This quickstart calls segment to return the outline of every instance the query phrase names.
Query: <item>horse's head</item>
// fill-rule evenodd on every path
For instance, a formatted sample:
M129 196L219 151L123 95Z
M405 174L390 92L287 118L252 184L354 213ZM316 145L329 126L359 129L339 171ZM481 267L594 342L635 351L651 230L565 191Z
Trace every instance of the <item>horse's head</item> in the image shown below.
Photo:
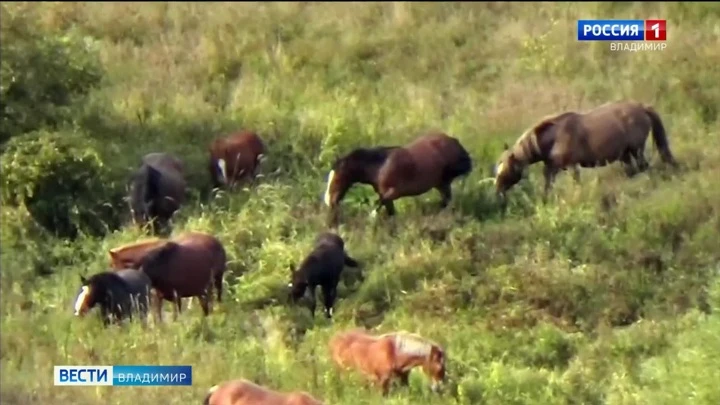
M74 305L74 316L83 316L98 303L98 295L96 289L93 284L93 277L89 280L81 275L80 278L81 282L81 286L76 297Z
M362 168L363 164L356 154L351 153L336 160L332 166L332 168L328 175L327 184L324 196L324 201L327 206L331 208L335 207L344 197L349 188L355 183L362 172Z
M94 275L89 278L85 278L84 276L80 276L82 286L79 290L75 300L74 311L74 316L83 316L96 305L100 304L105 307L104 311L112 304L113 296L113 291L116 287L119 279L116 273L111 271L105 271Z
M349 188L356 183L361 183L372 184L377 170L385 161L392 150L398 148L394 146L389 147L359 148L354 150L346 155L339 158L334 162L328 177L327 187L324 196L324 200L325 204L332 208L338 204L344 197Z
M423 369L426 374L431 380L431 388L433 392L437 392L442 384L444 383L446 376L446 358L444 350L439 345L433 345L426 362L423 366Z
M224 158L220 158L218 159L213 159L212 168L215 174L214 177L216 184L221 185L227 185L227 166L226 162Z
M494 172L496 192L501 195L518 183L522 178L524 167L523 163L515 156L513 149L510 149L506 143L503 151L495 166Z
M294 263L289 266L289 269L291 274L290 281L288 285L288 291L291 302L297 302L305 293L308 283L306 276L303 273L296 270Z

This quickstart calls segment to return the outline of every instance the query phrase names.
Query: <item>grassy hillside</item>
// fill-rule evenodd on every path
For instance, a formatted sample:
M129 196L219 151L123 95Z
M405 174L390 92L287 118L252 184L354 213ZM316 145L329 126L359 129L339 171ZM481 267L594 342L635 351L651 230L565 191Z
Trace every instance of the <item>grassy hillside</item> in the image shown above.
M279 389L305 389L330 404L720 404L720 183L720 8L715 4L665 3L533 4L318 4L232 3L112 4L55 2L2 4L3 98L3 116L2 141L12 138L4 155L3 196L28 195L26 201L2 207L0 386L3 404L55 403L94 404L200 404L207 389L221 380L243 376ZM75 320L70 309L81 275L106 269L108 249L142 237L134 228L113 226L122 203L100 217L112 231L106 235L85 232L71 240L55 236L30 213L57 208L42 198L64 198L73 213L82 205L115 201L128 174L144 153L165 150L186 160L194 197L178 215L174 230L212 231L225 244L230 262L226 299L204 323L197 302L176 321L144 330L137 325L104 330L95 319ZM344 201L345 222L340 229L350 253L362 262L366 280L360 284L351 270L341 285L333 323L284 302L289 262L299 262L325 224L326 212L320 201L331 160L356 146L402 143L433 127L457 136L475 159L473 175L455 184L455 198L449 210L437 213L437 193L398 201L394 234L389 223L368 220L370 188L355 188ZM541 116L568 109L584 109L625 97L653 104L665 122L672 151L683 166L677 173L661 169L655 146L647 145L653 170L628 180L619 166L582 171L582 185L561 174L549 203L542 205L540 167L511 192L508 215L501 217L488 184L479 184L502 149ZM397 391L384 401L355 375L334 374L325 345L332 333L359 325L385 330L410 329L447 345L450 383L443 397L430 394L423 375L412 373L410 388ZM271 149L262 186L207 200L206 149L213 137L244 127L259 130ZM193 364L194 386L178 388L52 387L53 364ZM610 52L608 43L577 43L577 18L668 18L668 45L666 51ZM29 183L45 177L45 197L32 201ZM79 181L62 195L60 178ZM9 83L24 80L25 91L10 91ZM31 141L52 132L55 141ZM73 97L50 97L59 88ZM68 142L66 153L52 142Z

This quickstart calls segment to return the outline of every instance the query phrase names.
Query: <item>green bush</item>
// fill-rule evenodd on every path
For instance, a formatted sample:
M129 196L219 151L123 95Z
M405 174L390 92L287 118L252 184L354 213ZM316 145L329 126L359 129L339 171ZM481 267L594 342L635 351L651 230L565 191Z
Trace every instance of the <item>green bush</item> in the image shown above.
M6 150L0 158L0 164L3 174L2 200L4 204L19 206L24 204L35 220L44 227L59 236L74 238L79 232L97 235L104 233L108 226L115 227L119 219L113 207L117 201L116 192L110 179L111 173L104 165L90 141L77 132L57 132L39 131L13 138L6 146Z
M90 88L99 82L102 76L100 65L94 51L94 41L78 34L74 31L70 31L61 36L53 36L42 33L35 22L25 14L3 5L0 44L3 55L0 72L0 144L7 142L11 137L47 126L54 128L70 119L71 107L78 97L84 96Z

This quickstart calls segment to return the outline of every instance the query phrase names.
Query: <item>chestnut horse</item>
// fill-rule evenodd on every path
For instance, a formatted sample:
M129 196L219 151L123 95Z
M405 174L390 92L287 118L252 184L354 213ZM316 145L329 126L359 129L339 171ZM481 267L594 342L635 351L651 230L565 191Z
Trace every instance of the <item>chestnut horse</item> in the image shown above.
M232 188L239 182L245 178L255 179L260 164L266 152L265 144L255 132L245 130L225 137L215 139L210 146L209 170L213 187L218 188L225 186Z
M510 149L507 144L496 166L495 183L497 193L504 202L505 192L519 182L526 167L538 162L543 162L545 183L544 198L546 199L556 176L562 170L572 169L574 180L579 181L579 171L578 166L586 168L601 167L619 160L625 167L626 174L630 177L647 169L649 165L644 155L644 151L648 133L652 130L653 139L663 161L673 166L677 164L670 150L665 130L658 113L650 106L631 101L622 101L604 104L585 113L567 112L543 118L524 133Z
M157 225L162 229L166 229L173 215L185 201L187 184L184 175L184 165L180 159L168 153L151 153L144 156L140 167L133 173L129 187L130 208L135 222L141 225L150 223L153 234L158 230Z
M141 270L148 275L157 294L156 307L157 316L160 321L163 299L176 303L175 319L181 311L181 297L198 297L205 317L209 314L213 283L217 292L218 302L222 302L222 281L226 266L226 252L221 242L211 235L199 232L187 232L169 240L151 240L110 250L111 261L113 268L131 268Z
M329 174L324 199L325 204L331 209L331 224L335 224L337 217L337 206L350 188L356 183L370 184L379 196L377 206L372 212L374 216L384 206L389 216L396 214L393 201L401 197L421 195L434 188L442 194L441 208L445 208L452 198L451 185L455 178L468 175L472 169L472 161L468 153L457 139L437 131L432 131L419 137L404 147L396 146L357 149L335 161Z
M297 391L285 393L272 390L266 387L261 386L245 379L236 379L219 384L210 388L204 400L203 405L323 405L323 403L312 397L309 393L302 391Z
M380 387L384 396L388 394L392 378L397 377L402 385L407 385L410 371L414 368L420 366L431 381L431 388L435 393L445 380L446 354L442 347L418 335L402 331L375 336L362 329L357 329L338 333L332 337L329 343L331 354L336 366L340 369L354 369L363 374Z

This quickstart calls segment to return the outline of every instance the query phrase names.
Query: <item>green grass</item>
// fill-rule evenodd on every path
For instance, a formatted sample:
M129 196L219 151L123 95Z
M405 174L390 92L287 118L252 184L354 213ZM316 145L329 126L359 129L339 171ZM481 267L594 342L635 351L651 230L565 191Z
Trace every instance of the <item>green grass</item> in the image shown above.
M123 177L144 153L167 149L186 160L194 197L178 215L175 232L195 230L212 232L224 243L230 260L226 299L204 323L197 302L176 321L144 329L137 325L104 329L96 319L75 320L70 309L80 275L105 270L108 249L142 237L128 226L102 237L82 236L70 242L53 236L34 222L23 206L2 208L0 387L3 403L200 404L208 388L222 380L245 377L281 390L304 389L330 404L720 404L720 318L720 163L720 86L720 16L717 5L684 3L440 4L185 3L117 4L55 2L3 4L3 26L25 18L22 29L63 43L76 41L99 56L103 80L71 105L71 113L57 127L82 131L95 142L103 164ZM362 262L366 281L359 283L351 270L341 285L334 323L284 303L289 263L298 263L325 226L326 211L320 199L331 160L356 146L403 143L429 128L440 128L459 138L476 161L472 175L454 185L455 198L449 211L436 212L437 193L398 201L394 234L389 223L368 220L372 192L362 186L351 191L345 203L345 222L340 229L351 255ZM542 205L540 167L510 193L510 211L502 218L488 185L479 185L505 142L511 142L539 117L566 109L584 109L625 97L652 104L664 119L673 153L684 167L676 173L662 169L654 146L647 146L653 170L628 180L618 166L582 171L582 185L561 174L549 203ZM431 394L421 373L413 372L409 389L397 390L385 401L356 375L334 373L326 345L332 333L360 325L387 331L407 328L447 345L450 383L443 398ZM244 127L258 130L270 146L267 171L260 187L206 201L196 198L206 186L206 148L212 137ZM53 364L191 364L195 370L193 387L115 388L52 387ZM580 18L668 18L668 45L666 51L610 53L608 43L576 42L576 20Z

